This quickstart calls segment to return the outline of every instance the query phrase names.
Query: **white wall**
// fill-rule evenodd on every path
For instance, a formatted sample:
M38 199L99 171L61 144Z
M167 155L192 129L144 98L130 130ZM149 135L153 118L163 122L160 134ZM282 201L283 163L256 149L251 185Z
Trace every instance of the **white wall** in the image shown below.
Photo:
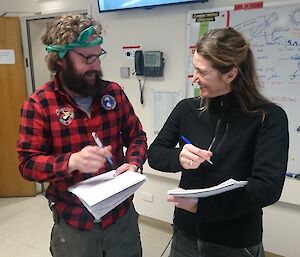
M160 90L164 91L175 90L185 90L187 57L186 52L187 24L187 12L190 10L215 8L232 6L236 2L247 2L251 0L211 0L204 4L197 4L161 7L150 10L132 10L99 14L96 0L78 0L50 1L40 0L36 2L32 0L1 0L0 15L4 11L19 12L15 15L30 15L36 12L48 13L87 9L93 16L101 21L105 29L103 47L109 52L102 63L105 78L118 82L123 86L126 93L133 104L136 112L140 118L147 133L149 145L153 140L155 136L153 132L153 107L152 90ZM282 201L265 209L264 220L264 242L266 250L279 254L292 257L300 255L297 238L300 234L300 204L296 200L291 202L287 200L298 195L300 182L296 182L292 191L285 189ZM179 174L165 174L152 170L146 163L145 172L148 176L148 180L142 188L135 194L135 204L138 211L144 215L168 222L172 221L173 206L165 201L166 191L178 185ZM166 63L165 68L165 74L163 78L147 78L145 85L144 96L145 102L143 106L139 102L138 80L133 76L127 79L121 79L119 72L120 67L130 67L131 73L134 67L133 60L128 60L123 57L122 46L140 45L142 50L163 50ZM146 197L153 196L153 203L142 200L146 192ZM40 57L40 65L44 65L44 58ZM274 3L274 0L266 0L265 3Z

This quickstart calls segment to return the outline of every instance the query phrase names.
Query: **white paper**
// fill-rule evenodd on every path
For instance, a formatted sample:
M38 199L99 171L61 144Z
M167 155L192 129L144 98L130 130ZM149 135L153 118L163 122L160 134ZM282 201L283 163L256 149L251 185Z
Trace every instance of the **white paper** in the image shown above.
M68 190L74 194L80 199L83 204L95 218L95 219L99 219L106 214L111 210L124 201L134 193L146 180L146 176L135 172L125 172L115 177L113 176L116 170L112 170L112 171L99 175L83 181L75 185L68 188Z
M154 109L153 113L154 117L154 134L158 134L159 130L160 131L171 112L176 105L182 98L182 92L180 91L169 91L165 92L161 91L153 91Z
M0 49L0 64L15 64L15 51L12 49Z
M181 197L202 198L214 195L220 194L224 192L228 191L241 187L245 186L248 182L246 181L237 181L233 179L228 179L228 180L218 185L212 187L200 189L186 189L188 190L176 189L170 190L168 191L168 195L176 196Z

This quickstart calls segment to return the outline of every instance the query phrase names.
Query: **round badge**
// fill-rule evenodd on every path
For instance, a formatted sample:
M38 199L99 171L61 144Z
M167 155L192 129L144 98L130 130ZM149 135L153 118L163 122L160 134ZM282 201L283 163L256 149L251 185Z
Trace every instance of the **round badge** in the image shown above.
M62 124L67 126L68 125L73 121L74 117L74 110L72 108L68 107L64 107L62 108L61 108L57 110L56 111L57 117L58 115L59 120Z
M110 95L104 95L101 100L101 104L103 108L105 108L107 110L111 110L115 108L116 106L116 101L114 97Z

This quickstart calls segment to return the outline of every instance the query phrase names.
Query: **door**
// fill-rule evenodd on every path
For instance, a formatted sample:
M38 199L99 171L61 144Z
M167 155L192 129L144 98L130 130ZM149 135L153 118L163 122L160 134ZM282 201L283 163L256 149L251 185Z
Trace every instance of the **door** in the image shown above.
M19 164L16 149L16 144L18 137L20 117L20 110L23 102L26 96L26 90L25 73L23 63L23 58L21 44L20 22L18 17L0 17L0 79L1 83L0 90L1 99L0 104L0 115L1 119L0 132L0 142L1 147L0 152L0 197L13 196L32 196L36 194L36 183L27 181L20 175L18 168Z

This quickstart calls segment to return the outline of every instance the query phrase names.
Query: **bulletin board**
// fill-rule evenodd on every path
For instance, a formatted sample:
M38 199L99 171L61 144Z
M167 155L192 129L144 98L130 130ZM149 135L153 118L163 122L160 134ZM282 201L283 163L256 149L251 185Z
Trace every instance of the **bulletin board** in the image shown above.
M289 123L290 144L289 155L288 170L292 172L300 172L300 4L292 3L286 4L286 1L282 1L286 5L266 6L260 2L256 5L250 6L246 4L240 4L228 9L216 9L192 11L188 12L188 43L187 50L189 54L188 60L187 89L187 95L190 97L198 95L198 86L192 83L191 78L193 73L192 58L196 42L199 36L212 29L231 26L240 32L249 40L256 59L256 66L261 83L263 87L263 94L284 109L288 115Z

